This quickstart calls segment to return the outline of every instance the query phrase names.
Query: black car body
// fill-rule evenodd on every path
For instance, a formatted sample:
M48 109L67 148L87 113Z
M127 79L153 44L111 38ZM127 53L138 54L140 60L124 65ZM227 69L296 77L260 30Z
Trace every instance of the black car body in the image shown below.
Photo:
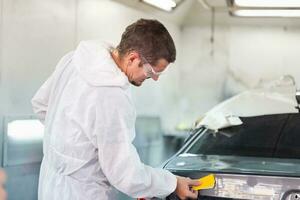
M294 91L294 97L284 92L283 96L278 95L278 90L272 88L272 93L259 93L262 99L271 97L275 99L260 102L252 105L252 111L250 108L244 116L237 116L241 123L230 126L221 126L216 130L202 124L193 130L182 148L171 158L165 163L163 168L168 170L177 175L188 177L196 179L212 173L215 174L216 181L214 189L201 190L198 199L244 199L267 200L293 200L300 199L300 114L298 111L298 105ZM288 102L291 108L284 112L287 107L282 106L282 110L273 112L272 107L264 114L255 108L263 108L263 104L267 102L272 102L273 100L284 104ZM239 105L245 105L244 102L241 104L234 102L230 106L237 111ZM166 199L178 199L174 193ZM239 101L249 101L249 99L242 97ZM257 96L250 101L255 102ZM219 108L224 114L224 108ZM251 97L249 92L247 97Z

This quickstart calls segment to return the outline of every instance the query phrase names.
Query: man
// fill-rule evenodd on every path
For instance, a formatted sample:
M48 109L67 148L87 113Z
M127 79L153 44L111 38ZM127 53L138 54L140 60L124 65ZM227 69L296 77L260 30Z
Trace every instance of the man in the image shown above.
M117 48L113 48L103 43L95 41L81 42L75 51L68 54L62 58L54 72L38 91L32 101L34 111L45 125L44 148L44 156L41 167L38 200L102 200L115 199L113 192L113 187L133 197L163 197L175 191L181 199L197 198L197 192L190 189L194 185L199 185L198 181L176 176L162 169L155 169L145 165L141 162L132 142L135 136L135 112L130 93L130 83L139 87L147 78L158 79L169 63L175 61L176 51L173 41L167 30L159 21L141 19L127 27Z

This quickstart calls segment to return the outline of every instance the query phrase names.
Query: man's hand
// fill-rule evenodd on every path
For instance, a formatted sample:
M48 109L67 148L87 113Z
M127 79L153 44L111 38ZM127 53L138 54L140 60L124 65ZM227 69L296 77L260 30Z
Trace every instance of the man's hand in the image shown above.
M175 192L177 195L181 200L192 199L197 199L198 195L198 191L194 191L192 188L192 186L199 186L201 183L197 180L193 180L189 178L177 176L177 186Z

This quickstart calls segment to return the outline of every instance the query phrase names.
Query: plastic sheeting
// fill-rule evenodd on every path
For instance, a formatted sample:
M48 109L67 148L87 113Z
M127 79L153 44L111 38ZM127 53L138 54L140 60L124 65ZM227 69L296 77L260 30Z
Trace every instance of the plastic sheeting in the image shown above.
M211 110L205 114L205 116L197 125L197 127L205 126L206 127L213 130L217 130L223 128L240 125L243 123L239 117L248 117L255 116L276 114L291 113L298 113L298 104L296 98L296 88L293 78L286 76L282 78L265 84L259 88L247 91L237 95L229 99L218 105Z

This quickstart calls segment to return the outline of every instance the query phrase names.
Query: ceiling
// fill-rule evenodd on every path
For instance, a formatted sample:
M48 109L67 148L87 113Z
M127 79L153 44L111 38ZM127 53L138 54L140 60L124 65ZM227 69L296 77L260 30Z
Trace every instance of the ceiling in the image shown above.
M215 8L216 18L216 24L224 24L253 25L280 25L289 26L300 25L300 18L247 18L231 17L228 12L227 1L225 0L184 0L176 9L171 12L166 12L153 7L141 2L140 0L111 0L141 11L154 16L167 20L176 24L180 26L189 26L207 24L211 23L211 7Z
M166 12L153 7L141 2L140 0L111 0L113 1L121 3L125 5L142 11L152 15L158 16L178 24L180 25L183 24L185 19L188 14L190 14L191 9L196 6L199 10L197 11L202 11L207 10L206 3L204 2L209 2L209 6L217 7L226 9L227 5L225 0L184 0L176 9L171 12Z

